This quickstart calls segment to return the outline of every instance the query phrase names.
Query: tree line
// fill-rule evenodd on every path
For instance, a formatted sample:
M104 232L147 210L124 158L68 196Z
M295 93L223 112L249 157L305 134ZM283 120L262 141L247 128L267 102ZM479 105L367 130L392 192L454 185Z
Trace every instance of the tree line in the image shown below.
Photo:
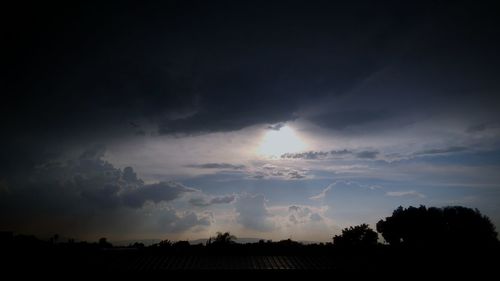
M341 234L332 237L332 242L305 245L290 239L274 242L270 240L262 240L257 243L249 243L245 246L236 242L236 237L229 232L218 232L214 237L210 237L205 244L192 245L187 241L181 241L173 242L167 239L147 247L139 242L131 244L126 248L134 249L169 250L179 252L203 248L220 250L234 248L283 249L297 250L312 249L317 250L321 248L354 249L371 249L383 246L415 248L447 248L454 247L478 249L498 247L499 243L495 227L489 218L476 209L459 206L452 206L440 208L434 207L426 207L422 205L418 207L398 208L393 211L392 215L380 220L376 225L376 231L366 224L354 226L343 229ZM3 246L34 247L46 247L55 246L68 248L105 249L115 248L105 237L94 243L69 241L65 243L58 241L59 236L55 235L48 241L42 241L32 236L19 235L15 237L2 237L0 242Z

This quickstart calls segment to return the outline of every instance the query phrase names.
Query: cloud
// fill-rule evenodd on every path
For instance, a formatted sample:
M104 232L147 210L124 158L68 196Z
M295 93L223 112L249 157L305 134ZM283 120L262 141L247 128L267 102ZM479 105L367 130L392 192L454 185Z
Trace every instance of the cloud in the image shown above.
M310 216L311 221L321 221L323 220L322 216L317 213L312 213Z
M351 196L360 192L378 192L384 188L378 185L368 185L357 183L359 182L351 181L340 180L334 182L330 184L325 188L318 194L311 197L308 199L314 200L318 200L329 199L333 198L337 199L334 193L336 192L340 194L351 193Z
M385 154L383 158L388 159L389 161L396 160L394 161L401 160L405 160L417 158L422 157L446 156L450 155L468 152L473 152L473 148L468 146L446 146L448 147L443 147L423 149L418 149L414 152L409 152L393 153Z
M412 154L412 156L426 156L442 154L447 154L451 153L464 152L468 150L469 150L469 148L461 146L451 146L444 148L428 149L420 151L418 151Z
M134 172L132 167L126 167L123 169L122 178L123 180L128 183L137 184L143 184L143 181L136 176L138 175Z
M100 188L81 190L81 196L84 201L102 209L115 208L121 205L122 201L118 193L121 188L117 185L106 184Z
M235 195L227 195L225 196L221 196L212 198L210 201L211 204L219 204L230 203L234 201L235 197Z
M333 157L338 156L342 156L352 154L352 151L345 149L341 150L334 150L330 151L330 155L335 156Z
M254 170L250 171L250 178L257 179L278 179L293 180L297 180L304 179L308 177L306 169L294 169L296 168L278 166L270 164L266 164L261 166Z
M331 235L339 232L339 229L335 221L329 219L326 215L328 208L327 206L320 206L292 204L290 205L278 205L268 206L268 210L272 215L271 219L274 224L275 228L273 232L279 234L278 238L288 237L294 240L323 241L331 241Z
M49 181L56 182L60 176L58 173L67 177L66 185L71 184L75 186L88 204L94 204L101 207L112 208L123 206L134 208L140 208L148 201L155 203L166 202L174 200L187 193L197 191L175 182L162 182L146 184L138 178L132 167L125 167L123 171L115 167L102 159L105 151L103 147L97 146L84 151L76 162L68 162L68 165L52 167L52 171L41 170L41 181Z
M467 127L465 131L472 134L483 132L490 130L498 129L500 128L500 124L499 122L495 120L496 121L485 122L473 125L471 125L468 127Z
M0 181L4 187L0 207L4 217L15 213L48 214L47 218L87 214L98 218L122 209L140 214L152 204L155 208L176 202L190 192L189 187L179 188L163 181L170 178L185 178L200 170L186 169L185 164L235 160L232 152L244 146L248 153L254 146L232 139L226 132L245 137L247 127L277 129L290 119L305 123L304 129L296 131L312 144L326 143L347 146L349 150L330 151L326 159L335 158L344 167L366 162L366 168L349 170L356 177L396 180L421 177L422 173L390 167L368 160L385 158L382 154L396 152L404 156L438 155L458 152L432 144L451 144L476 148L476 144L498 146L499 95L500 86L496 69L500 62L496 37L499 18L487 4L473 7L460 3L437 13L411 5L396 5L390 9L372 2L366 7L377 16L375 20L352 8L332 9L335 4L325 1L298 18L304 5L271 3L263 5L217 5L198 0L195 5L185 4L139 8L138 16L130 17L137 9L136 5L123 4L111 17L105 10L81 6L67 17L50 8L32 14L24 9L11 9L7 21L24 23L10 26L13 38L5 46L8 57L1 66L3 75L0 90L6 97L0 115L2 134L0 141ZM324 150L282 157L274 169L255 168L223 163L207 163L191 168L242 170L254 179L301 181L316 176L313 170L301 169L325 163L314 163L291 167L279 166L287 159L323 160ZM115 158L127 159L125 164L113 160L114 166L103 160L104 150L99 147L68 164L66 156L92 143L110 143L115 151L124 143L135 143ZM346 184L310 197L331 202L330 207L338 208L363 199L341 191L350 190ZM493 185L490 167L476 166L466 185L487 183ZM204 133L224 139L215 146L207 145ZM450 183L450 174L440 172L438 181ZM73 30L63 36L53 22ZM346 175L330 171L319 176L340 178ZM132 168L118 169L132 165L148 183L143 183ZM260 18L250 26L247 19L256 15ZM162 143L173 139L182 144L178 146ZM24 33L26 27L37 25L38 29ZM183 148L171 153L156 153L178 148ZM154 156L143 158L145 149ZM492 154L488 163L498 164ZM153 141L159 146L153 149L149 146ZM436 166L428 168L437 175ZM45 37L44 44L34 44ZM353 188L354 193L367 190ZM255 187L258 182L244 183ZM413 149L422 144L426 149ZM250 144L256 134L248 137Z
M235 200L236 196L234 195L226 195L222 196L218 196L206 198L202 197L197 197L189 199L189 203L195 206L202 207L210 206L216 204L227 204L231 203Z
M301 179L306 178L306 174L302 171L296 170L288 170L286 175L287 175L288 178L293 179Z
M379 151L367 151L369 150L365 151L358 152L355 154L357 158L366 159L375 159L379 153Z
M244 226L246 228L263 232L268 232L274 229L274 224L271 219L271 215L268 210L266 205L266 201L263 195L259 194L255 195L245 194L241 194L238 198L235 203L235 209L237 213L237 222Z
M382 110L375 111L373 110L360 110L338 111L331 111L315 115L308 117L308 121L309 120L318 125L324 127L335 130L343 130L352 127L369 124L370 123L380 121L387 119L392 116L386 111Z
M309 198L312 200L321 200L325 198L327 193L336 185L332 184L330 185L329 185L324 189L323 189L321 193L318 194L311 197Z
M409 191L394 191L386 192L386 195L392 197L412 197L423 198L427 197L423 194L412 190Z
M307 159L305 160L320 159L325 158L329 154L328 152L318 151L308 151L310 152L294 153L286 153L281 155L281 158L288 159Z
M168 208L163 211L158 223L161 229L166 232L174 233L179 232L183 232L190 229L194 227L198 227L209 226L213 221L213 215L209 213L206 213L199 215L192 211L186 211L182 213L179 213L175 210L171 208Z
M313 211L311 207L306 206L302 206L292 205L293 206L289 206L288 211L290 215L289 216L289 221L295 224L307 223L312 221L315 222L321 221L323 219L321 215L317 212Z
M281 122L282 123L278 123L273 125L270 125L266 128L268 129L278 131L283 127L285 126L285 123Z
M355 149L351 150L345 149L341 150L321 151L312 151L296 153L288 153L282 154L280 158L284 160L331 160L335 159L346 160L354 160L356 159L365 160L377 159L377 158L393 160L400 159L409 159L417 157L430 156L466 152L471 150L471 148L464 146L450 146L450 147L426 149L415 151L417 152L397 153L392 153L381 155L382 153L377 150L357 150Z
M51 41L47 47L64 45L68 39L80 42L91 34L103 39L82 51L79 44L67 45L65 52L54 52L49 56L30 51L38 47L27 44L37 38L38 33L28 34L9 45L11 58L4 67L17 70L8 72L2 91L10 93L16 107L7 107L3 117L14 116L6 124L9 129L24 128L28 131L57 132L57 128L67 128L69 136L83 130L87 132L119 131L119 127L136 130L140 120L151 120L163 134L230 131L257 124L274 124L294 119L304 104L321 104L327 97L338 97L369 82L376 85L369 94L359 93L355 101L361 108L336 109L311 116L310 120L325 127L339 130L380 121L392 116L386 109L366 108L388 88L395 103L404 103L405 99L396 99L401 92L423 92L424 85L442 90L453 81L455 85L447 91L454 93L454 88L473 89L481 84L497 90L496 84L487 79L492 75L489 68L495 65L495 59L487 56L497 45L467 42L467 32L483 31L474 42L486 42L495 33L480 19L466 29L454 15L444 12L451 22L458 22L443 30L422 30L421 21L416 21L422 11L395 6L394 14L380 7L369 7L383 15L375 24L369 24L363 16L350 9L335 10L327 3L317 6L301 20L295 16L302 7L295 5L280 6L280 21L288 24L275 26L276 17L271 13L262 13L262 7L247 8L227 7L214 9L205 3L199 3L197 10L211 11L198 17L195 25L181 24L190 20L192 7L180 6L174 9L158 7L156 11L148 11L148 19L139 24L124 20L135 7L125 5L112 21L118 23L118 29L108 22L106 12L94 12L92 23L82 16L73 16L70 22L47 10L48 18L56 18L63 24L75 24L79 26L70 39L59 35L47 19L37 19L37 23ZM387 61L401 68L397 78L403 85L387 85L390 81L373 79L372 76L387 67ZM454 51L449 56L460 58L466 49L473 59L461 62L468 67L458 68L431 47L433 43ZM243 17L227 18L221 23L213 23L211 19L234 13L235 9L242 13ZM260 13L259 22L250 30L243 18ZM435 79L425 73L435 68L436 73L448 73L441 79ZM44 117L32 122L40 104L45 108ZM400 21L396 15L409 15L409 21L393 29ZM185 38L184 34L197 34L202 26L204 36ZM58 98L47 103L45 89ZM161 34L171 40L156 42L157 34ZM453 48L458 37L463 49ZM400 48L420 44L427 48ZM497 101L494 96L473 92ZM403 56L407 58L402 63L394 60ZM25 93L29 98L21 98L16 92ZM421 33L430 34L424 38L414 35ZM282 42L288 42L289 48L282 48ZM131 26L136 28L135 32L127 33ZM340 30L338 20L345 22ZM115 116L128 116L127 121ZM207 46L201 50L191 46ZM23 59L28 52L32 59ZM419 86L418 91L406 90ZM477 69L473 74L466 69ZM96 110L88 111L90 104ZM471 77L460 80L455 77ZM295 30L294 25L303 27ZM333 53L330 46L336 46ZM334 12L327 15L324 11Z
M116 235L125 235L122 231L133 232L147 229L155 234L160 228L175 231L185 230L196 224L203 228L210 221L201 216L195 219L194 214L180 212L167 205L189 193L199 191L176 182L162 182L146 184L137 176L132 167L126 167L122 170L102 159L105 150L101 147L93 147L81 153L77 158L68 160L64 163L55 162L39 166L36 171L24 179L13 182L9 182L8 186L15 184L16 188L2 193L0 197L0 220L5 223L4 227L17 231L37 234L42 228L36 226L45 224L52 226L51 230L78 236L107 231ZM223 198L213 202L226 200ZM131 229L131 225L135 225L135 229Z
M187 167L203 169L223 169L240 170L245 168L245 166L243 165L238 165L226 163L206 163L202 164L192 164L185 166Z
M197 190L190 188L188 188L179 183L173 182L160 182L153 184L145 185L129 191L123 192L125 193L119 197L123 198L124 205L134 208L139 208L143 206L147 201L158 203L165 201L171 201L176 199L180 197L184 194L190 192L194 192Z
M342 226L356 225L362 223L375 223L387 206L394 204L384 193L383 188L351 181L346 181L340 180L332 183L327 186L317 195L310 197L311 200L319 201L323 206L327 207L325 213L321 215L335 221L337 225Z
M320 160L343 159L348 159L354 156L359 159L375 159L380 153L379 151L371 150L355 151L344 149L342 150L334 150L326 152L324 151L312 151L297 153L286 153L281 155L281 159L291 159L312 160Z

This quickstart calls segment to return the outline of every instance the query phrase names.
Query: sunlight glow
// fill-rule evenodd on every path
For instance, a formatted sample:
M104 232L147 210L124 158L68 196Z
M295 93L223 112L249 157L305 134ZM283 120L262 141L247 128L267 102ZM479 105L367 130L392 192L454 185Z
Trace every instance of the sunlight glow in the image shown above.
M294 153L302 151L306 148L306 144L298 137L293 129L287 126L284 126L278 130L271 130L267 132L264 136L258 149L258 154L269 157L278 157L285 153Z

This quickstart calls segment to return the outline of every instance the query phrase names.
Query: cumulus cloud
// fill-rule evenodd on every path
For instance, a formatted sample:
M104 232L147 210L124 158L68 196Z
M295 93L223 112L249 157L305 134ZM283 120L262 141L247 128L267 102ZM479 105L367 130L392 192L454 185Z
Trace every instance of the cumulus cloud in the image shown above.
M326 216L328 210L328 206L319 206L296 204L290 205L280 205L268 206L268 210L272 215L271 219L275 226L274 232L279 234L278 238L287 237L297 240L322 241L331 241L331 235L339 232L339 228L335 222Z
M138 230L145 227L153 231L159 231L161 217L161 227L173 231L182 231L195 224L205 226L211 221L192 213L179 213L172 207L165 208L165 204L180 198L187 194L199 191L176 182L162 182L146 184L137 176L132 167L126 167L122 170L102 159L104 152L103 147L94 147L85 151L75 159L71 159L64 163L49 163L39 166L35 172L25 179L10 183L17 187L0 196L0 217L7 227L14 230L22 229L31 233L40 230L29 228L37 222L48 222L49 217L54 231L60 231L69 233L80 230L76 235L102 230L115 226L115 231L125 228L129 228L131 224L136 224ZM70 224L67 220L67 215L74 219ZM226 199L215 199L215 203ZM122 217L128 217L129 221L124 221Z
M310 219L313 221L322 221L323 219L323 217L317 213L313 213L310 215Z
M263 195L259 194L255 195L245 194L241 194L238 198L235 203L235 209L237 213L237 222L244 226L246 228L263 232L268 232L274 229L274 224L271 218L271 215L266 205L266 201Z
M163 211L158 223L161 229L166 232L182 232L190 229L194 227L198 227L209 226L214 221L213 214L209 213L204 213L200 215L192 211L187 211L180 213L172 208L168 208Z
M294 224L306 223L312 221L316 222L322 220L322 216L317 212L313 211L311 207L306 206L302 206L292 205L293 206L289 206L288 211L290 213L289 217L289 221L293 223Z
M183 185L179 183L173 182L160 182L154 184L144 185L135 189L128 191L124 192L121 196L125 205L134 208L139 208L143 206L145 202L150 201L156 203L164 201L171 201L176 199L180 197L184 194L188 192L195 192L196 190L188 188Z
M106 208L110 208L124 206L134 208L140 208L148 201L155 203L166 202L174 200L187 193L197 191L175 182L161 182L149 184L145 184L142 180L138 178L132 167L125 167L123 171L115 167L102 159L104 152L102 147L94 147L83 152L77 161L70 161L65 165L46 168L42 168L39 172L40 176L39 181L43 181L56 182L60 179L61 175L65 175L66 179L65 185L71 185L75 186L82 197L87 203Z
M191 164L186 166L186 167L204 169L221 169L236 170L240 170L245 168L245 165L238 165L226 163L206 163L202 164Z

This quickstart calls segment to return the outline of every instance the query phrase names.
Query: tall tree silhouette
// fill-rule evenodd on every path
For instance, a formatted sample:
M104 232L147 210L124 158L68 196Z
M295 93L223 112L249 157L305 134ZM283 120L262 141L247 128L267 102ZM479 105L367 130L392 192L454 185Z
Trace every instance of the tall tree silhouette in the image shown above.
M461 246L476 247L489 246L498 243L497 234L494 227L489 218L483 215L477 210L459 206L455 206L440 208L433 207L427 208L422 205L419 207L411 207L405 209L401 206L394 211L392 215L384 220L380 220L377 224L377 231L381 233L385 240L392 245L421 246Z
M360 225L343 229L341 235L334 235L333 240L334 246L339 247L343 247L347 248L354 247L372 247L377 245L378 235L375 231L370 228L367 224L362 224Z

